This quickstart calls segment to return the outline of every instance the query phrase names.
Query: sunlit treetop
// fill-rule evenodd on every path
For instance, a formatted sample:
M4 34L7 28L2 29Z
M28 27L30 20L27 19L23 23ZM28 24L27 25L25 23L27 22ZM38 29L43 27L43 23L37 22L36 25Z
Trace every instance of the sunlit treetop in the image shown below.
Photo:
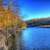
M7 10L8 11L1 11L0 14L0 27L9 27L14 26L18 24L20 20L19 21L19 16L15 16L11 11Z
M4 10L4 9L1 4L0 9L0 28L3 27L9 27L17 25L20 21L20 20L19 16L15 16L13 12L12 11L8 9L9 10Z
M19 14L15 15L12 10L11 12L11 9L8 9L6 10L3 8L1 0L0 0L1 4L0 5L0 28L7 28L11 27L18 26L21 28L21 27L25 27L27 25L25 24L23 23L25 22L22 22L19 16ZM17 11L17 13L18 13L18 12Z

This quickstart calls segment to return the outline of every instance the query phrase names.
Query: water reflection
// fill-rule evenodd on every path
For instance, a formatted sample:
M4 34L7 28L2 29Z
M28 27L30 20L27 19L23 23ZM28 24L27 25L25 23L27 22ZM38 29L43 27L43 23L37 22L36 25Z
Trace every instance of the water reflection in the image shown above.
M50 28L44 28L35 27L31 28L27 28L26 30L23 30L22 35L22 42L23 50L25 49L26 50L32 50L34 48L47 48L45 47L49 48L48 47L50 48Z

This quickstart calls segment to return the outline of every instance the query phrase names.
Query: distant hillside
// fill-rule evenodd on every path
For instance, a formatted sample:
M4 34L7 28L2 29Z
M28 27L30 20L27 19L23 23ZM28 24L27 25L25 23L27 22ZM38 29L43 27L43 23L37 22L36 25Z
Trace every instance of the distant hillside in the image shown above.
M32 26L33 27L38 26L42 27L40 26L45 27L50 27L50 18L48 17L49 18L44 18L34 19L27 21L26 22L28 26Z

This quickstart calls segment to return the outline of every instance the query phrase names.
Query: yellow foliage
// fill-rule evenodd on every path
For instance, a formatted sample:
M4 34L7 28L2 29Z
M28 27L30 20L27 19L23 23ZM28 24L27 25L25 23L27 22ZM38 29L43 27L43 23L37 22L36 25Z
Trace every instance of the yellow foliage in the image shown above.
M1 26L4 27L9 27L17 25L20 21L18 16L15 16L12 12L7 10L8 11L0 11L0 28Z
M18 26L23 29L24 28L26 28L26 23L22 22L20 18L18 17L20 16L15 16L13 12L9 10L4 10L4 9L0 7L1 8L0 11L0 29L1 27L5 28L14 26Z

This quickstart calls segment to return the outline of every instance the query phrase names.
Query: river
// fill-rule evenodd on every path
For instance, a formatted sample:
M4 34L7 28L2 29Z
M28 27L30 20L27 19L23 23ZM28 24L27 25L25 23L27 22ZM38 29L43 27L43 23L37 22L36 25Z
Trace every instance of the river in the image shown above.
M50 48L50 28L40 28L40 27L32 27L32 28L26 28L25 30L22 31L22 35L21 35L22 50L33 50L33 49L37 49L37 48ZM44 50L42 49L42 50ZM41 49L40 49L41 50Z

